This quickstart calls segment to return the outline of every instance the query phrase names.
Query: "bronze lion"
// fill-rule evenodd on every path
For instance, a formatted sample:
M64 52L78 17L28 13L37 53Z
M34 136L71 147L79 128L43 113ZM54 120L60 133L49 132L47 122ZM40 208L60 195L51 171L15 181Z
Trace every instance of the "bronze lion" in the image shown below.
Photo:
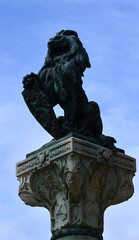
M69 30L63 30L59 32L52 38L48 42L48 50L43 67L41 69L37 74L32 73L24 77L23 82L24 90L22 94L30 110L34 116L47 132L49 132L56 140L66 135L71 132L92 138L94 142L107 147L113 145L115 141L113 138L102 135L102 131L103 127L98 104L92 101L90 103L82 87L82 79L85 69L91 67L88 55L86 51L78 37L78 35L75 31ZM60 116L57 118L53 109L58 103L64 111L64 116Z

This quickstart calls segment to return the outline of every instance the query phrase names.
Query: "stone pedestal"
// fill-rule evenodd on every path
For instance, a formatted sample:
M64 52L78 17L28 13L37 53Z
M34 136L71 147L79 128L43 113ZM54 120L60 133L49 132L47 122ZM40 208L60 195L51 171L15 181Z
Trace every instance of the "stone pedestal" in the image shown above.
M17 177L20 181L19 192L19 196L27 205L34 206L39 206L47 208L50 212L51 218L51 222L52 240L102 240L103 226L103 217L105 209L109 206L120 203L129 199L133 194L134 190L132 180L136 170L135 159L120 152L115 153L108 149L80 139L73 137L59 142L55 141L43 147L37 151L31 154L28 154L26 160L17 163L16 171Z

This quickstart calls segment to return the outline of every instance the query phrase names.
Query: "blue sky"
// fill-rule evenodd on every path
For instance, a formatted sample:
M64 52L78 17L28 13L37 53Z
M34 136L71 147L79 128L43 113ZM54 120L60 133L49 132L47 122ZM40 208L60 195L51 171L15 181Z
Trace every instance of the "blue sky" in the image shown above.
M83 82L83 86L89 99L95 101L99 104L104 127L104 134L112 136L117 139L117 147L123 148L127 153L138 160L139 155L139 80L139 1L121 0L48 0L26 0L22 1L16 0L0 0L0 30L1 34L0 41L0 77L1 81L0 94L0 154L1 158L0 175L0 240L39 240L49 240L51 235L50 230L49 215L48 211L42 208L32 208L24 204L17 195L18 191L18 182L15 176L15 163L24 159L26 154L38 148L53 138L46 132L42 128L31 115L24 102L21 95L22 87L22 78L28 73L33 72L37 73L43 64L47 49L47 41L59 31L63 29L71 29L77 31L81 40L89 55L92 68L86 70ZM137 173L134 179L135 189L135 194L129 201L107 208L105 215L105 223L104 240L111 240L124 239L128 240L139 239L138 226L139 206L138 202L139 190L139 177ZM57 108L57 114L60 114L61 109Z

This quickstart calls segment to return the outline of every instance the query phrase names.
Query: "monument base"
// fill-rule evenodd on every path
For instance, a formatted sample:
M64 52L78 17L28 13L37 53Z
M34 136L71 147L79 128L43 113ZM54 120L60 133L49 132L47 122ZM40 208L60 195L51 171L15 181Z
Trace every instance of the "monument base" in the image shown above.
M116 152L90 142L74 137L70 137L61 141L55 141L45 145L39 150L27 155L27 158L17 164L16 174L20 182L19 191L19 196L27 205L45 207L50 211L51 221L52 240L102 240L104 212L106 208L112 205L120 203L129 199L133 195L134 189L132 181L133 176L135 175L136 167L135 159L121 152Z

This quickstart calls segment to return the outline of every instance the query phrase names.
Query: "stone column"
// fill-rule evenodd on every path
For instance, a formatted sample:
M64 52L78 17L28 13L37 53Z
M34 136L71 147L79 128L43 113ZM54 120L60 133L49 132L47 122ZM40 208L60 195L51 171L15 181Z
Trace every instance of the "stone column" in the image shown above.
M73 137L67 139L62 141L56 141L52 144L48 144L32 154L28 154L26 159L18 163L16 168L17 176L20 182L19 191L19 196L27 205L34 206L39 206L47 208L50 212L51 218L51 226L52 236L51 240L102 240L104 212L107 207L128 200L133 194L134 190L132 180L136 170L135 159L129 156L119 152L115 153L108 149L80 139Z

